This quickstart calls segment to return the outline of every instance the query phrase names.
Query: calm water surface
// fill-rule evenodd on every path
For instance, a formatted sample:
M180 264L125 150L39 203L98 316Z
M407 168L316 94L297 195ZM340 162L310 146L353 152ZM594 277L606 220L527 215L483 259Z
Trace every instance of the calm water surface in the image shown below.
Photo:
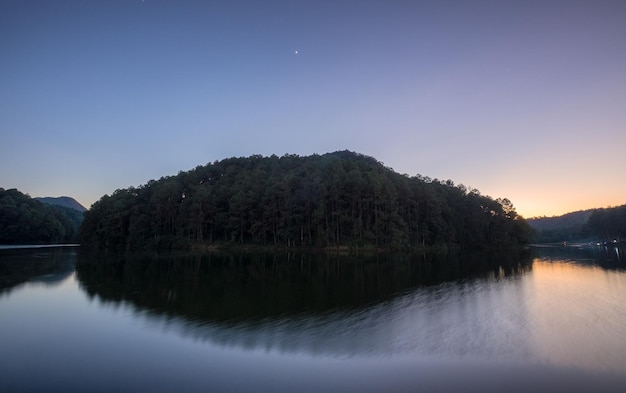
M250 392L334 392L563 391L623 392L626 381L626 263L618 250L534 249L527 253L502 255L464 254L453 256L373 256L363 257L280 254L145 256L112 259L84 254L77 248L0 249L0 392L87 391L164 392L185 391Z

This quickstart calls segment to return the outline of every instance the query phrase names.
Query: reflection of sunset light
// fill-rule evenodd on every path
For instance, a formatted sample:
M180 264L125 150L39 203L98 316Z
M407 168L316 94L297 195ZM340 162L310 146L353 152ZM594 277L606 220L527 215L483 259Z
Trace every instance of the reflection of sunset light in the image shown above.
M569 366L608 370L626 371L626 341L622 340L626 332L621 323L626 312L626 305L620 300L626 292L626 273L613 271L609 272L597 266L583 266L565 262L545 262L538 260L533 263L532 280L528 281L528 291L532 293L530 308L533 312L529 317L529 325L536 352L545 359L560 366ZM602 321L591 326L588 321ZM606 302L612 303L607 307ZM604 281L604 285L597 284Z

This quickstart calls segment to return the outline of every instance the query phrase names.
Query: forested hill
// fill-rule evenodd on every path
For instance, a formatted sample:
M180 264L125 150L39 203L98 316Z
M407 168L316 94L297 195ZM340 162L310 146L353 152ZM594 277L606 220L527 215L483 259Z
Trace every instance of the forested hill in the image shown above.
M46 204L60 206L73 209L82 212L86 211L87 209L77 201L73 198L65 196L60 197L41 197L33 198Z
M594 210L594 209L572 212L560 216L548 217L536 217L527 219L528 224L536 231L536 241L544 243L580 240L585 237L585 229L588 221Z
M83 218L83 212L66 207L45 204L15 189L6 189L0 188L0 244L29 244L72 243L77 241L78 230Z
M569 241L622 241L626 241L626 205L616 207L592 209L568 213L561 216L532 218L527 220L529 224L536 232L536 241L546 243Z
M596 209L589 218L589 219L585 228L585 232L590 235L596 240L608 242L610 241L623 243L626 242L626 205L622 205L617 207Z
M481 195L477 190L419 176L411 177L397 173L371 157L347 151L302 157L293 155L263 157L259 155L243 158L229 158L139 186L118 190L101 198L86 212L81 231L81 243L102 249L127 250L164 248L187 248L198 245L243 244L289 247L347 247L389 249L399 249L435 246L455 246L477 248L513 246L529 242L532 231L524 219L517 215L510 201Z

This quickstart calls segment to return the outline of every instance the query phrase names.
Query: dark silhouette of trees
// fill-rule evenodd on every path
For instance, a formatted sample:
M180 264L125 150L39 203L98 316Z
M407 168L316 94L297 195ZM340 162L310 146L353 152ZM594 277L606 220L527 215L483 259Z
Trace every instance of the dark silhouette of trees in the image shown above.
M593 211L584 229L587 234L592 236L599 240L606 241L624 241L626 238L626 204L618 207L597 209Z
M532 218L528 220L529 225L536 231L536 240L541 243L570 242L587 242L591 241L595 242L599 241L603 242L624 241L626 237L626 204L619 207L591 209L569 213L556 217L542 217Z
M83 219L83 212L66 207L46 204L32 198L16 189L7 190L0 188L0 244L66 243L75 242L77 239L79 227Z
M540 243L558 243L576 241L584 241L589 240L589 234L584 230L589 218L595 209L585 210L567 213L560 216L546 217L534 217L527 220L528 224L536 231L536 241Z
M200 244L233 244L290 247L327 247L401 249L438 246L480 248L503 247L528 243L532 232L507 199L494 200L466 187L418 176L400 175L373 158L348 151L302 157L292 155L263 157L258 155L245 158L229 158L139 186L115 191L111 196L105 195L90 208L81 229L81 242L98 248L122 251L165 248L187 248Z

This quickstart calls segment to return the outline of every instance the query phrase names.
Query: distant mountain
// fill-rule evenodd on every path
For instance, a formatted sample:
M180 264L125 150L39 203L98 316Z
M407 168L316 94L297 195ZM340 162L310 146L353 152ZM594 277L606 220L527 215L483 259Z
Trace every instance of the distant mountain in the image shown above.
M85 212L87 209L74 199L66 196L60 197L39 197L33 198L47 204L65 207L80 211L81 212Z
M595 209L578 211L565 214L560 216L531 218L526 220L529 225L536 231L538 242L557 242L579 240L585 237L584 229Z
M538 217L527 219L527 222L536 230L554 230L562 228L582 227L588 220L595 209L572 212L560 216L546 217Z

